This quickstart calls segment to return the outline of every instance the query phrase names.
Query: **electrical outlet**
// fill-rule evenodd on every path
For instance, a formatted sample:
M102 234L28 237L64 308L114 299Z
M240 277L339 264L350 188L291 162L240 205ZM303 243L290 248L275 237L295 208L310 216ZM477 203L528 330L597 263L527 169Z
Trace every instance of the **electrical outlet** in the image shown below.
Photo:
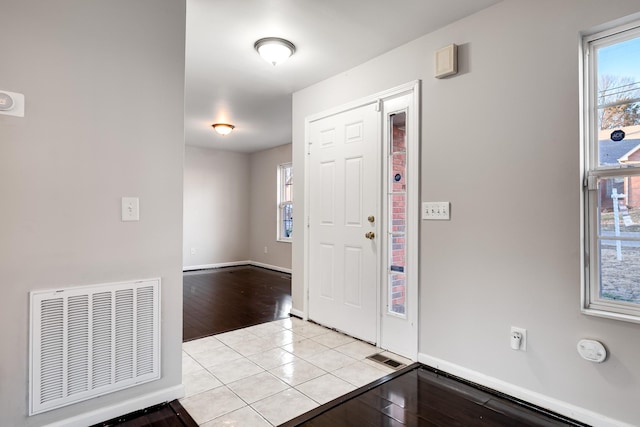
M266 246L264 246L264 253L267 254L268 252L268 247Z
M191 248L190 252L191 254L192 255L196 255L197 251L196 248Z
M422 220L450 220L450 202L422 202Z
M512 326L510 336L510 345L513 350L523 351L527 352L527 333L526 329Z

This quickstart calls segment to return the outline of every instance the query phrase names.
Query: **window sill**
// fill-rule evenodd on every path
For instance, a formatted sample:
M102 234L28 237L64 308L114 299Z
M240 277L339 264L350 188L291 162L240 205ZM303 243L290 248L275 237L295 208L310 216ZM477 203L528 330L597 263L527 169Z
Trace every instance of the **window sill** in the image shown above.
M640 316L609 311L591 308L582 308L582 313L587 315L605 318L621 321L629 322L634 323L640 323Z

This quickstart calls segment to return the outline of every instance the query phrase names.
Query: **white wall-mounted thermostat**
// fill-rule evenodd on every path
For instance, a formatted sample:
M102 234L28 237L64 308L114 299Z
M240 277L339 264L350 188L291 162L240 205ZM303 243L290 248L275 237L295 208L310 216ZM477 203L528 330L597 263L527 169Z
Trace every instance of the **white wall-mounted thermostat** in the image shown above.
M1 90L0 91L0 115L7 115L19 117L24 117L25 96L22 94Z
M583 339L578 342L577 349L579 354L586 360L593 362L600 363L604 361L607 356L607 352L603 344L598 341L594 340L587 339Z

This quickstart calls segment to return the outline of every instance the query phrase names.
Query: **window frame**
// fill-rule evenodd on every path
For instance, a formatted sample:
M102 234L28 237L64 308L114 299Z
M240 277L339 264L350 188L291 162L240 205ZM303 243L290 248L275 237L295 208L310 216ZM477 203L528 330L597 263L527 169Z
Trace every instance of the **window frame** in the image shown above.
M640 19L602 32L583 37L582 44L581 103L583 107L581 137L581 164L582 182L581 205L582 263L581 311L585 314L632 322L640 324L640 304L600 298L600 256L598 235L600 216L598 201L600 190L599 182L603 179L630 176L640 176L640 166L628 165L600 165L599 152L597 58L595 53L598 49L640 37Z
M290 191L290 200L284 200L286 199L285 195L286 193L285 189L287 185L293 185L293 168L291 162L278 164L277 173L277 233L276 240L282 242L287 242L291 243L292 239L291 235L288 237L284 235L284 211L287 206L289 206L292 212L293 206L293 191ZM286 171L288 168L290 171L291 183L289 184L285 183ZM291 220L292 228L293 226L293 217L292 215Z

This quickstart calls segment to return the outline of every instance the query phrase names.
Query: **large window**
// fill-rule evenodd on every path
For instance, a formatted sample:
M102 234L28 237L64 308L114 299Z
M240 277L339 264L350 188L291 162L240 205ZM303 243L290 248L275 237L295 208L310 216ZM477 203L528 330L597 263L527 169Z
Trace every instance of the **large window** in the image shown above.
M585 243L584 270L583 309L586 313L632 321L640 322L640 21L632 25L621 27L585 38L583 47L584 57L585 128L584 133L584 239Z
M278 170L278 241L291 241L293 226L293 217L292 210L293 206L292 201L293 181L293 171L291 163L279 165Z

